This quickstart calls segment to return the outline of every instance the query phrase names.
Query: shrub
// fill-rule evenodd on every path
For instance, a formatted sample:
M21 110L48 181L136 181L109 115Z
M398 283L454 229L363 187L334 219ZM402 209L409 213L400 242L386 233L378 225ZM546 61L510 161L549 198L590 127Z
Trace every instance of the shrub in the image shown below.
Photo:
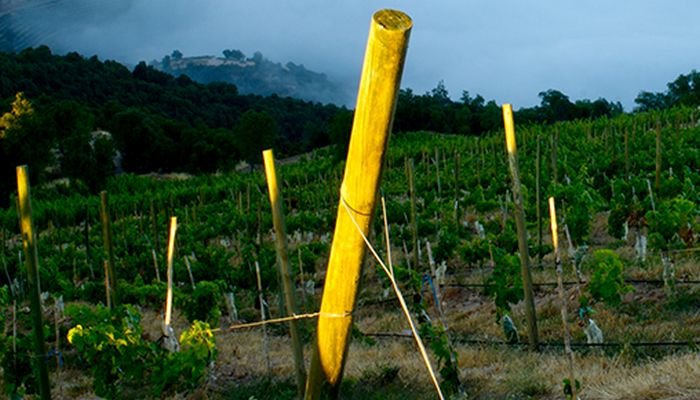
M506 254L502 249L494 248L493 250L495 265L494 269L487 281L486 291L488 295L494 298L497 310L496 320L499 321L502 315L510 310L510 305L515 304L523 299L524 294L519 259L517 256Z
M624 283L623 266L619 256L613 250L601 249L594 252L591 262L593 272L588 285L588 290L591 297L611 305L618 305L621 301L622 295L632 290L632 287Z
M66 309L66 314L71 316L77 325L70 329L67 336L69 343L74 346L91 373L95 392L99 396L109 398L131 398L160 397L166 393L172 393L193 389L202 384L210 364L216 356L215 340L208 324L197 321L180 336L181 351L173 353L167 351L156 343L144 339L140 324L140 316L133 306L121 306L111 310L101 307L76 306Z
M221 292L219 287L216 283L208 281L200 281L193 292L185 302L184 307L184 312L189 321L205 321L215 326L218 325L221 314L219 306L219 301L221 297Z

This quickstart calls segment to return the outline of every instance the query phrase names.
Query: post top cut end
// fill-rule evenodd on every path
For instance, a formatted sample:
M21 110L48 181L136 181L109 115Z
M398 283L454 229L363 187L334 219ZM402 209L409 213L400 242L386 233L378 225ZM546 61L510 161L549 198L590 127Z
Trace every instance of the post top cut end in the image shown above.
M412 25L412 20L408 15L398 10L383 9L376 12L373 17L374 21L383 28L389 30L405 31L411 29Z

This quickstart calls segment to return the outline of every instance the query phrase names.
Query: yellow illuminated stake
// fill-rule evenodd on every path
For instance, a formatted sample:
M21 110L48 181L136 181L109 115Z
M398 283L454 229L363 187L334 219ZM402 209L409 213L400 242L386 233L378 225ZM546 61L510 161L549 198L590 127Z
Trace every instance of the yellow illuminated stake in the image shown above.
M329 382L333 398L338 396L348 346L354 308L361 274L361 267L365 252L365 244L360 233L352 221L350 213L365 235L370 231L389 133L391 129L412 21L405 13L393 10L381 10L374 14L371 22L344 176L340 191L341 196L325 282L317 330L316 342L306 389L306 399L318 399L323 381Z
M512 179L512 187L513 199L515 208L514 213L518 238L518 244L520 256L524 295L528 334L529 346L532 351L537 350L538 344L538 338L534 300L527 242L527 233L524 218L524 211L518 167L517 148L516 143L512 109L511 104L504 104L502 108L508 157L508 161Z
M290 265L287 246L286 229L280 191L278 183L279 181L277 172L275 166L275 160L272 150L265 150L263 153L263 158L270 202L273 216L273 222L275 233L277 258L284 292L286 311L288 316L293 316L298 313L290 271ZM303 347L297 321L291 320L289 323L292 342L292 348L295 361L295 365L299 398L303 397L305 385L306 377L303 354Z
M173 281L173 265L175 241L177 226L177 217L171 217L170 222L169 238L167 252L167 282L166 303L166 307L164 323L166 328L166 332L171 323L173 293L172 289Z
M553 247L555 251L555 254L558 258L558 226L556 218L556 211L554 198L550 196L549 201L550 223L551 232L552 236Z
M30 186L27 165L16 167L18 191L18 202L20 218L20 224L23 242L23 246L28 273L27 275L30 287L30 297L32 316L32 327L34 339L34 355L32 364L40 390L41 400L51 399L47 364L44 360L45 350L40 293L41 293L38 270L38 254L35 231L33 225Z
M556 215L555 201L553 197L549 197L549 202L550 224L554 251L557 276L558 293L561 307L561 315L563 324L563 328L565 351L568 356L569 377L572 393L572 399L578 399L577 394L574 370L574 354L571 348L570 341L570 335L568 323L568 317L566 299L563 284L563 274L558 243L558 229Z

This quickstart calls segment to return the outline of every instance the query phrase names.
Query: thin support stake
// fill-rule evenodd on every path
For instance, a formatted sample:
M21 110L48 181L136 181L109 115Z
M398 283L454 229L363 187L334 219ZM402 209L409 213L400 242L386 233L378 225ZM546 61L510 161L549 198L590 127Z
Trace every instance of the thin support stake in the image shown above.
M106 279L109 284L109 291L107 295L110 297L112 307L117 306L117 283L115 275L115 262L113 242L112 230L108 199L108 195L106 191L102 191L100 194L100 199L101 203L100 214L103 232L103 237L104 249L107 266L106 270L107 272Z
M270 202L273 216L273 224L275 232L275 243L278 265L283 287L286 311L288 316L298 314L295 292L290 271L291 267L288 255L286 229L283 207L279 187L279 176L275 167L275 160L272 150L263 150L263 158ZM303 397L305 388L306 374L303 353L303 345L297 321L291 320L289 324L293 355L295 362L295 369L297 381L297 387L299 398Z
M398 299L403 313L410 327L413 336L419 349L422 358L440 399L445 400L436 376L428 357L427 352L413 321L409 311L394 275L392 266L387 267L362 231L360 226L352 215L349 207L345 202L341 202L342 206L350 216L351 220L356 227L365 244L389 278L393 289Z
M565 351L568 357L569 380L572 392L572 399L577 399L577 394L574 367L574 354L571 348L570 342L570 334L568 322L567 304L563 284L563 274L558 243L558 231L556 215L556 210L554 198L550 196L549 201L550 224L555 257L558 292L560 303L562 321L563 325L564 343Z
M266 360L267 374L270 375L271 371L271 362L269 354L269 349L266 325L265 306L266 303L264 299L262 288L262 284L261 280L260 269L258 261L256 259L255 264L256 275L258 291L258 298L260 307L261 317L261 321L263 328L263 350Z

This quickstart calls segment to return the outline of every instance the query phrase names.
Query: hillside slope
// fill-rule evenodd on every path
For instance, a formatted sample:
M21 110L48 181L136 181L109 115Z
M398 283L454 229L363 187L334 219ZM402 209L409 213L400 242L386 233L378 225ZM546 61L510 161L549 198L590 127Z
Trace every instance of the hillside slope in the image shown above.
M224 82L234 84L242 94L270 95L275 94L282 97L292 97L315 102L347 105L352 98L349 92L338 84L330 81L326 75L309 70L302 65L297 65L291 62L285 64L275 63L267 59L259 52L248 58L241 52L237 50L224 50L224 57L206 56L185 57L178 51L174 51L172 55L164 57L161 61L155 61L151 63L157 69L175 76L186 75L200 83Z

